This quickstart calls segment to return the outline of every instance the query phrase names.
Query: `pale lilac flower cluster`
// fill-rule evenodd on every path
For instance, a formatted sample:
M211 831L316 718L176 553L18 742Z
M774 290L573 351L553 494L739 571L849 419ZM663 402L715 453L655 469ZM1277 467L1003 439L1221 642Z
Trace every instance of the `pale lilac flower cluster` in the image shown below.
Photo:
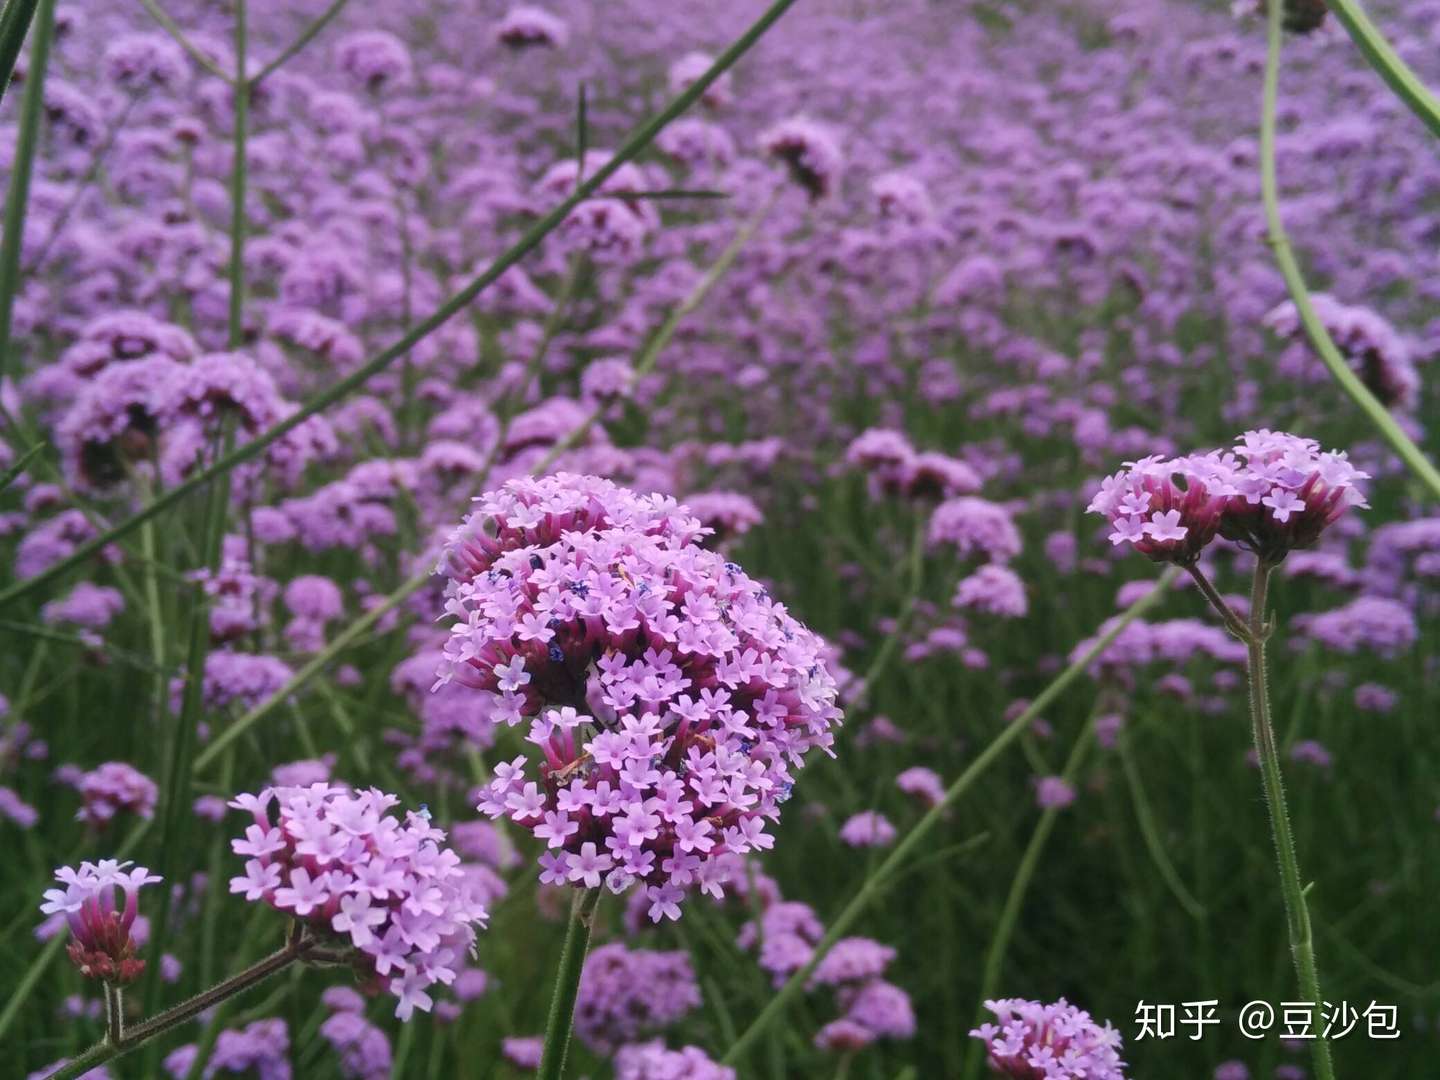
M574 1032L587 1046L600 1053L613 1053L619 1045L673 1025L701 1003L700 991L688 952L681 951L668 952L629 948L618 942L600 946L586 957L575 1007Z
M400 800L374 789L358 793L337 785L318 783L303 787L266 788L257 795L241 794L230 805L254 816L243 838L231 842L234 852L246 858L245 875L231 879L230 891L267 904L305 924L321 942L353 950L356 962L397 998L396 1016L407 1021L415 1008L431 1011L430 986L453 982L457 966L475 942L475 925L484 923L488 913L473 895L457 854L440 844L446 836L421 812L408 812L403 821L387 814Z
M1383 404L1412 410L1418 403L1422 383L1408 343L1387 320L1369 308L1345 304L1324 293L1311 297L1316 314L1354 371ZM1303 326L1294 301L1286 301L1266 315L1265 324L1282 336L1305 342Z
M863 470L868 474L873 495L897 494L920 499L943 499L973 494L981 489L981 478L971 466L962 460L939 453L917 451L906 436L900 432L883 428L872 428L862 433L847 447L844 459L847 465Z
M969 1034L985 1042L992 1071L1017 1080L1124 1080L1125 1063L1120 1059L1121 1035L1108 1022L1103 1026L1097 1025L1088 1013L1061 999L1051 1005L1022 999L986 1000L985 1007L996 1016L998 1023L985 1023Z
M668 1050L660 1040L621 1047L615 1058L615 1080L737 1080L735 1070L715 1062L699 1048L690 1045L676 1051Z
M700 79L714 65L714 58L702 52L692 51L682 56L670 65L667 75L668 83L672 94L679 94ZM702 94L700 100L703 105L713 109L723 108L732 101L732 74L728 71L723 73L708 86Z
M1125 469L1104 481L1087 510L1105 516L1113 527L1111 544L1129 543L1152 560L1191 566L1217 534L1241 545L1268 562L1279 562L1291 549L1307 547L1350 508L1367 506L1360 484L1369 475L1355 468L1343 452L1322 452L1314 440L1263 430L1245 432L1231 452L1214 451L1169 459L1154 456L1128 463Z
M496 26L494 33L497 42L514 50L536 47L561 48L568 40L568 29L565 21L542 9L531 6L517 6L509 11Z
M652 919L679 918L679 902L691 886L719 897L730 867L722 855L770 848L765 820L776 820L807 750L829 749L840 714L823 644L733 563L697 544L705 530L672 499L635 494L606 480L563 473L541 479L518 479L480 499L480 509L450 536L440 568L448 575L446 610L455 620L437 685L456 681L484 692L492 723L525 724L543 759L534 773L524 757L498 765L478 808L493 818L506 817L546 842L542 881L623 890L638 882L646 888Z
M866 810L852 815L841 828L839 834L841 840L851 847L885 847L892 843L897 835L897 831L892 823L878 811Z
M761 148L768 155L784 164L788 169L792 180L808 193L812 201L819 200L832 193L840 179L842 159L836 138L830 129L810 119L798 116L780 122L767 129L760 137Z
M97 828L105 826L120 812L130 812L147 821L152 817L158 800L158 789L155 782L126 762L107 762L80 776L75 783L83 801L75 818Z
M241 1029L226 1030L220 1033L201 1074L205 1079L226 1074L253 1077L257 1080L291 1080L293 1072L290 1060L290 1044L288 1026L282 1018L260 1019ZM198 1046L191 1044L176 1049L165 1057L164 1066L169 1075L179 1080L189 1075L198 1053Z
M390 1076L393 1060L391 1045L385 1032L367 1020L364 1015L365 1003L360 995L348 987L335 986L326 990L322 997L323 1002L334 1011L320 1027L320 1033L336 1051L341 1075L349 1080L385 1080Z
M1322 613L1298 615L1293 621L1294 628L1302 636L1318 642L1326 647L1347 654L1368 650L1385 657L1394 657L1411 648L1418 639L1419 632L1413 610L1398 601L1378 596L1362 596L1342 606Z
M54 876L65 888L47 890L39 910L50 917L63 914L71 932L72 939L67 949L71 961L83 976L122 985L135 981L144 971L145 961L136 956L136 942L131 934L138 914L138 895L141 887L162 880L143 867L132 867L132 863L103 859L98 863L82 862L80 868L60 867ZM123 894L123 907L119 903L116 891Z

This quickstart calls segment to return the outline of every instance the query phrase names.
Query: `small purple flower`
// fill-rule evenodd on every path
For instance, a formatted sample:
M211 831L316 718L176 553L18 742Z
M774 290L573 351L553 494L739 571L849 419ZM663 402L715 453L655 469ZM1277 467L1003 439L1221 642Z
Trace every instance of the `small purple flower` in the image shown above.
M119 985L131 984L144 972L145 961L136 957L136 943L131 934L138 912L138 895L141 887L162 880L143 867L133 867L130 862L102 860L97 864L84 861L78 870L63 866L55 872L55 878L66 888L47 890L40 910L45 916L64 915L72 936L67 955L83 976ZM117 907L117 890L124 895L123 907Z

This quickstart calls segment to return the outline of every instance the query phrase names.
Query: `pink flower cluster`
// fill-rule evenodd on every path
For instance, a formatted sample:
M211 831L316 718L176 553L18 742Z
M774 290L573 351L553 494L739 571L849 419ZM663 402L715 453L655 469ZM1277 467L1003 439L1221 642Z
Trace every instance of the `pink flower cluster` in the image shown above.
M118 812L129 811L145 819L152 818L157 802L158 789L154 781L125 762L108 762L78 777L76 785L82 797L83 803L75 818L97 828L104 827Z
M794 117L775 124L761 135L760 144L766 154L786 165L793 180L809 194L812 200L819 200L832 193L840 178L842 158L835 136L829 129L805 117Z
M114 860L102 860L98 863L83 862L78 870L68 867L57 868L54 878L66 888L46 890L40 910L45 915L64 914L73 938L67 950L71 961L84 976L122 985L134 982L144 972L145 962L135 956L136 944L130 934L138 913L138 894L142 887L162 880L143 867L128 868L133 864ZM124 895L123 907L117 907L117 889Z
M455 620L437 685L456 680L486 695L490 723L526 724L542 759L533 773L524 756L498 765L478 808L493 818L508 818L547 842L541 881L623 890L638 882L647 890L651 919L679 918L679 902L689 886L720 896L730 868L723 856L771 847L764 822L776 819L807 750L829 748L840 713L823 643L736 565L697 544L705 530L671 498L637 495L606 480L563 473L541 479L518 479L478 500L481 508L450 536L440 568L448 574L446 610Z
M446 834L430 824L426 813L410 811L403 821L387 814L400 800L375 789L357 792L324 782L302 787L267 788L257 795L241 794L228 805L251 814L255 822L231 846L236 854L247 857L244 876L232 878L229 891L266 903L307 925L320 942L354 950L356 960L397 997L396 1016L406 1021L416 1007L429 1012L433 1003L427 989L436 983L449 984L464 953L474 945L476 924L483 925L488 913L474 895L458 855L441 844Z
M986 1042L990 1067L1000 1075L1021 1080L1124 1080L1125 1063L1120 1059L1121 1036L1108 1022L1102 1027L1096 1024L1088 1013L1061 999L1051 1005L1022 999L987 1000L984 1006L996 1016L1000 1024L985 1023L969 1034Z
M1127 542L1153 560L1191 566L1218 533L1270 562L1279 562L1290 550L1313 545L1324 529L1351 508L1368 506L1358 483L1369 476L1354 467L1343 452L1321 452L1316 441L1261 429L1241 436L1232 452L1214 451L1169 459L1153 456L1134 462L1104 481L1087 510L1106 516L1115 530L1109 536L1115 546Z

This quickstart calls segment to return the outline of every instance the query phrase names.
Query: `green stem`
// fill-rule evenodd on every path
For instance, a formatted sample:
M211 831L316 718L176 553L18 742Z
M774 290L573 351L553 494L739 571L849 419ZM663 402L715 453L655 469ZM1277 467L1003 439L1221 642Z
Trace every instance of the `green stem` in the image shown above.
M1440 473L1345 361L1316 312L1302 272L1292 250L1280 212L1276 159L1278 87L1283 30L1283 0L1269 0L1268 50L1264 78L1260 147L1262 194L1270 244L1308 338L1335 379L1415 475L1427 486L1432 496L1440 498Z
M0 99L8 88L20 52L38 6L38 0L9 0L0 16Z
M45 1080L74 1080L94 1068L121 1056L239 994L278 973L304 957L312 942L307 939L294 939L283 948L204 992L124 1031L118 1039L111 1034L49 1075Z
M705 74L672 99L666 107L635 130L613 156L567 198L538 220L516 243L473 280L385 350L314 397L292 415L244 443L208 467L193 474L129 518L76 548L67 558L57 561L45 570L0 591L0 608L64 575L97 552L195 492L215 478L252 459L314 415L348 396L467 306L507 270L540 245L544 238L578 205L589 198L624 165L648 146L655 136L699 98L726 71L736 63L796 1L775 0L766 11L718 57Z
M210 642L210 620L202 586L196 584L190 619L185 678L180 713L172 727L168 757L167 782L163 789L162 829L157 861L157 873L166 880L173 880L179 859L178 840L186 815L196 728L203 710L206 661ZM201 565L212 573L219 567L230 490L229 473L220 475L211 489L202 528ZM164 942L171 904L171 889L161 890L152 928L152 940ZM159 964L147 971L144 1000L147 1011L153 1008L159 992ZM226 416L221 422L220 446L228 447L234 440L233 418Z
M231 76L217 65L210 57L190 40L180 28L154 0L139 0L140 4L151 16L190 56L205 71L227 83L233 82Z
M4 378L11 351L11 338L14 301L20 287L22 249L30 186L44 108L44 90L54 27L55 0L39 0L39 4L21 108L20 122L5 207L3 245L0 249L0 379ZM6 30L14 30L23 19L28 28L29 18L17 9L13 23L7 22ZM23 28L19 32L23 40Z
M1061 812L1061 808L1053 807L1044 810L1018 865L986 956L974 1024L978 1026L985 1021L984 1002L995 998L1010 941L1035 871ZM1094 717L1093 713L1076 740L1062 772L1062 779L1073 785L1093 741L1094 731ZM986 1054L985 1044L978 1040L972 1040L967 1053L964 1076L969 1080L979 1076Z
M1344 27L1369 63L1402 101L1421 119L1433 134L1440 138L1440 102L1426 87L1416 74L1395 51L1381 32L1371 21L1357 0L1328 0L1329 9Z
M233 157L230 190L231 209L228 326L228 344L231 349L239 348L243 340L244 269L243 254L246 231L247 144L250 86L245 77L248 45L247 0L234 0L235 17L234 46L236 67L233 89L234 98L233 121Z
M277 56L248 80L252 88L281 67L306 46L343 10L348 0L333 0L329 7L306 27L296 39Z
M1121 731L1117 737L1117 750L1130 791L1132 802L1146 848L1161 878L1176 900L1191 918L1201 922L1207 916L1204 907L1184 884L1167 853L1154 819L1154 815L1129 743L1128 731Z
M1303 999L1314 1003L1317 1011L1325 999L1321 992L1309 913L1294 843L1271 716L1266 673L1265 645L1269 632L1266 622L1268 580L1274 566L1258 559L1253 580L1247 654L1250 714L1280 874L1282 893L1291 952ZM1335 1075L1328 1040L1317 1032L1312 1042L1312 1057L1317 1080L1334 1080Z
M562 951L548 1018L542 1059L537 1080L562 1080L570 1040L576 998L596 912L602 893L601 887L576 891L572 904L570 920Z
M830 926L807 963L786 982L724 1056L724 1064L736 1065L765 1031L801 991L812 972L881 891L898 868L944 818L949 810L1009 747L1074 683L1128 625L1141 616L1163 596L1178 575L1178 568L1170 567L1160 576L1154 588L1119 615L1093 643L1039 693L1030 704L1003 729L951 785L940 802L929 810L911 829L869 875Z

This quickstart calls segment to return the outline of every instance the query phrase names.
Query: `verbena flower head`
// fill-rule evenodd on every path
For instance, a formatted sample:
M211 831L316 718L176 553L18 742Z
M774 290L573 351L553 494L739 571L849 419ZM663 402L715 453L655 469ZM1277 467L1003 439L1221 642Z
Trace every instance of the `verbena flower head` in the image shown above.
M84 976L120 985L132 983L143 973L146 962L135 955L136 945L130 934L138 912L138 894L142 887L162 880L143 867L132 867L132 863L102 860L98 863L83 862L78 870L68 867L57 868L55 877L65 888L47 890L40 911L47 915L64 914L72 936L67 952L72 962ZM123 895L123 905L119 903L117 892Z
M510 10L495 28L495 38L498 43L516 50L537 47L561 48L568 40L568 28L563 20L545 10L530 6L519 6Z
M985 1007L997 1017L998 1023L986 1023L969 1033L985 1042L991 1069L1003 1076L1026 1080L1124 1080L1125 1063L1120 1059L1121 1035L1108 1022L1102 1027L1096 1024L1088 1013L1060 999L1052 1005L1021 999L986 1000Z
M832 193L838 181L842 165L840 150L833 134L825 127L804 117L795 117L776 124L763 133L760 140L762 148L766 154L786 165L793 180L805 190L814 202Z
M98 828L105 826L120 812L131 812L145 819L152 818L157 802L158 789L154 781L125 762L108 762L79 777L77 784L84 803L75 818Z
M479 499L480 509L450 536L440 567L448 576L446 610L457 621L446 644L437 686L455 680L484 694L490 723L525 724L542 757L534 767L523 756L499 765L478 806L492 818L506 817L547 842L542 881L623 890L638 882L647 890L651 919L679 918L678 902L692 885L719 897L734 855L773 845L764 823L776 818L808 749L829 749L840 713L823 643L737 565L698 545L706 530L672 499L637 494L599 478L562 474L515 481Z
M716 1063L699 1048L690 1045L675 1051L667 1049L660 1040L621 1047L615 1058L615 1080L735 1080L735 1070Z
M426 990L436 983L449 984L464 953L475 944L475 926L488 918L484 907L475 897L457 854L442 845L445 835L421 812L409 811L402 820L387 814L400 800L375 789L357 792L341 786L318 782L307 786L267 788L256 795L241 794L229 805L252 814L254 822L231 847L246 859L244 875L230 880L230 891L274 907L302 923L324 944L351 950L356 971L397 996L396 1016L407 1021L415 1008L428 1012L434 1003Z
M670 1026L701 1003L701 995L688 952L630 949L618 942L606 944L592 951L586 958L575 1006L575 1034L590 1048L602 1053L613 1053L619 1045Z
M1125 470L1105 480L1087 510L1106 516L1115 530L1109 535L1113 544L1129 543L1155 561L1191 566L1217 534L1234 541L1269 562L1279 562L1290 550L1312 545L1326 528L1351 508L1368 506L1358 483L1369 476L1354 467L1343 452L1321 452L1316 441L1263 429L1243 434L1232 452L1214 451L1169 459L1154 456L1128 463Z

